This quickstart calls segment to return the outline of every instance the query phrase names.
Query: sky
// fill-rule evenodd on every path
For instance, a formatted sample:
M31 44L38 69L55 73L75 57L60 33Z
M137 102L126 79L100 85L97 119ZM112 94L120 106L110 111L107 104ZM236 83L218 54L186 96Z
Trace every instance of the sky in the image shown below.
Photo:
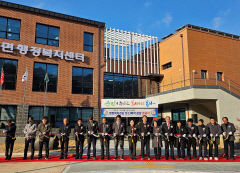
M158 37L161 38L173 32L178 28L186 24L191 24L213 29L232 34L240 35L240 0L6 0L6 1L30 6L75 16L103 22L109 27Z

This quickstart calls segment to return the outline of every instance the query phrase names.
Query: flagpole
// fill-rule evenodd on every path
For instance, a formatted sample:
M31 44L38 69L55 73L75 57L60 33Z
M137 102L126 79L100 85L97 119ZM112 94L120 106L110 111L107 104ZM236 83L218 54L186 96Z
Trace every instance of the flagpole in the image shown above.
M45 81L46 84L45 89L45 95L44 108L44 116L46 116L46 109L47 95L47 91L48 83L49 82Z

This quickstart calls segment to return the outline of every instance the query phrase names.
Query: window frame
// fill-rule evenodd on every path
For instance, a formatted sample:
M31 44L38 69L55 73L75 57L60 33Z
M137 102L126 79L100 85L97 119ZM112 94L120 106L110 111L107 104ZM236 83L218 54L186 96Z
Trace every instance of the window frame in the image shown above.
M36 23L35 36L35 43L38 44L50 46L59 47L60 45L60 28L59 26L47 25L49 24ZM46 39L45 37L41 37L37 36L37 25L42 25L47 27L47 35ZM50 27L54 28L58 28L59 30L58 36L58 40L51 39L48 37L49 35L49 29ZM48 42L46 44L40 43L37 42L37 38L44 39ZM57 41L58 43L58 45L52 45L48 44L50 39L51 42L52 41Z
M217 76L215 77L217 77L217 81L223 81L223 72L217 72ZM219 78L219 74L221 74L221 79Z
M14 108L15 110L15 114L14 119L10 119L14 122L16 122L17 112L17 105L0 105L0 121L1 125L0 123L0 129L4 128L4 125L6 125L7 120L3 120L1 119L2 109L4 107L8 107L9 106Z
M1 18L5 18L7 20L6 23L6 31L0 31L0 32L4 32L5 33L5 37L3 38L4 37L0 37L0 38L5 39L13 40L18 41L20 41L21 37L21 19L13 18L4 16L0 16ZM8 21L9 19L19 21L19 33L12 32L8 32ZM18 38L20 39L15 39L7 38L7 35L8 33L13 34L18 34Z
M89 95L93 95L94 91L94 69L92 68L82 67L76 66L72 66L72 83L71 94L82 94ZM80 82L85 83L87 82L83 82L83 80L84 69L88 69L92 70L92 90L91 94L87 93L84 93L83 90L84 87L81 88L82 92L83 93L73 93L73 68L77 68L82 69L82 74L81 78L83 78L81 79L82 81Z
M207 72L209 71L205 70L201 70L200 73L201 75L201 79L207 79ZM205 76L203 78L202 73L203 71L205 74Z
M58 71L58 66L60 65L51 63L46 63L42 62L34 61L33 66L33 72L32 87L32 92L45 92L45 81L44 84L44 91L35 91L33 90L34 84L34 70L35 72L34 68L35 70L35 65L36 63L40 64L44 64L46 67L45 66L46 70L45 68L45 75L47 71L47 66L48 64L52 65L56 65L57 67L57 72L56 87L56 91L55 92L51 91L47 91L47 93L57 93L58 91L58 76L59 72ZM49 73L48 76L49 78ZM50 79L49 80L50 82Z
M83 50L88 52L94 52L94 33L88 32L84 32L83 35ZM86 50L85 50L85 34L91 34L92 36L92 45L88 45L88 43L86 46L88 47L92 46L92 51Z

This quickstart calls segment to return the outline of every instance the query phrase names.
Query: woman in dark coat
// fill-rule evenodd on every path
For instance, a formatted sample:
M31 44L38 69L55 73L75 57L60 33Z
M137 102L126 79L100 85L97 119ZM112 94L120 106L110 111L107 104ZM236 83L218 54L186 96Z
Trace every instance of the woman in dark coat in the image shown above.
M156 160L160 160L161 154L162 141L161 136L161 129L162 128L158 127L157 121L154 121L153 124L153 131L152 142L152 146L154 149L155 158Z

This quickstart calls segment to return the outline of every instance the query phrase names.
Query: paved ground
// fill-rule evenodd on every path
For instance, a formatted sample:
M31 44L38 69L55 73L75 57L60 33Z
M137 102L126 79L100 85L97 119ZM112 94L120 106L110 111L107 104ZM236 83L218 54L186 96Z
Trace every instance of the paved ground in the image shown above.
M204 163L196 162L198 163L190 162L154 162L150 161L142 162L106 162L102 161L92 162L84 161L82 162L46 162L14 163L0 163L0 172L19 172L34 173L38 172L49 173L57 173L61 172L65 173L86 172L92 173L95 172L130 172L139 173L144 172L148 173L155 172L168 172L172 173L179 172L177 173L187 172L191 173L200 172L227 172L231 173L236 172L240 172L240 162L230 163L218 163L212 162ZM128 153L128 143L126 140L124 145L125 151L125 155L129 154ZM97 141L97 155L100 155L100 143L101 142ZM111 141L110 154L112 155L114 154L113 145L113 141ZM139 154L140 143L138 142L137 146L138 150L137 153ZM153 150L151 150L151 154L153 155ZM54 154L60 154L58 153L51 153ZM86 153L86 150L83 152Z

